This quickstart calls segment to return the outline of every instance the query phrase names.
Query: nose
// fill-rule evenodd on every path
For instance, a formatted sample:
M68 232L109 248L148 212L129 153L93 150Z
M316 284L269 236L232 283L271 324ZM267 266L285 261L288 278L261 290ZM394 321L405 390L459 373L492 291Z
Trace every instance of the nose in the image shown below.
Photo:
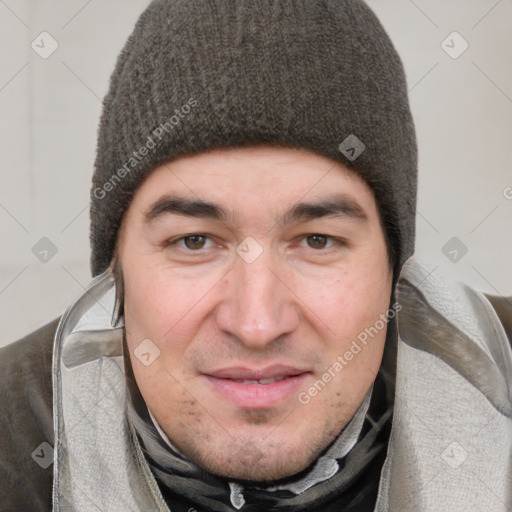
M249 263L238 257L231 272L226 277L227 281L224 291L224 298L218 306L216 317L217 326L222 332L232 335L241 343L254 350L260 350L281 336L291 333L298 328L300 318L299 309L288 283L279 274L279 270L267 250L256 261Z

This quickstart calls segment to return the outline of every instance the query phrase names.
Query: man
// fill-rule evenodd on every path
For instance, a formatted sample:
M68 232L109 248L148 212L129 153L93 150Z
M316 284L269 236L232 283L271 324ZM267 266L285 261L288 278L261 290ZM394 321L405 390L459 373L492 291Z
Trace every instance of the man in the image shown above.
M413 259L417 162L416 143L401 61L375 15L361 1L162 1L154 1L142 15L118 60L104 104L91 197L92 284L61 318L1 351L3 454L0 465L2 510L339 511L509 510L512 505L510 454L512 446L512 356L504 319L509 303L427 274Z

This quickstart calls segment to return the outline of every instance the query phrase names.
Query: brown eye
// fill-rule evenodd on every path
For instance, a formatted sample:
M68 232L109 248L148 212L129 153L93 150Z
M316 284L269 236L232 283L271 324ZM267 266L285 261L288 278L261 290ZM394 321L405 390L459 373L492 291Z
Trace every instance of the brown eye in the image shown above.
M202 235L191 235L183 238L184 244L188 249L194 250L201 249L204 247L205 243L207 237L206 237Z
M306 237L309 247L316 249L323 249L326 247L327 243L329 237L328 237L324 235L316 234L312 234L314 235L309 235Z

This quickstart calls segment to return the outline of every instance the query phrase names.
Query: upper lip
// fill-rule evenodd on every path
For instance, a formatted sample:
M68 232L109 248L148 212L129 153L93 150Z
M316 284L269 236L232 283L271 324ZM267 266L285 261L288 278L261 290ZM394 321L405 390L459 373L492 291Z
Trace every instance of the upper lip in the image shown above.
M240 380L258 380L274 378L278 378L294 376L308 372L308 370L292 366L280 364L275 364L261 368L257 368L253 369L237 366L221 368L213 371L208 372L205 374L216 378Z

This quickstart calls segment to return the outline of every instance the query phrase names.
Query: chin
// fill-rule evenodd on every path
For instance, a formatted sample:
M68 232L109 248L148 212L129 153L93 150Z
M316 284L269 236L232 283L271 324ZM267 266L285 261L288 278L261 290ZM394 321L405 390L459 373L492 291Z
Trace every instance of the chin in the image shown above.
M303 443L296 447L286 449L282 446L267 446L261 450L255 445L243 445L237 450L233 449L234 442L229 452L224 451L217 453L210 451L208 455L194 460L197 465L214 475L234 481L246 486L253 485L260 487L274 486L295 478L308 471L320 454L320 450L312 451L310 446L306 451Z

